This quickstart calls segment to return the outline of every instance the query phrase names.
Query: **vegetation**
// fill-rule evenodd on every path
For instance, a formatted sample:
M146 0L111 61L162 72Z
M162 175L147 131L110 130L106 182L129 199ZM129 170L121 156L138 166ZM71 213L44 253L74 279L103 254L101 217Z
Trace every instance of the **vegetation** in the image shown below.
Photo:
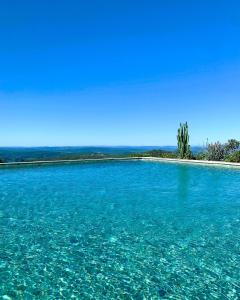
M183 159L187 159L191 158L192 155L191 154L189 142L188 124L187 123L180 123L180 126L178 130L177 140L178 142L178 152L179 158Z
M188 143L189 140L187 123L181 124L178 133L178 149L176 152L174 151L152 150L141 153L134 153L126 156L135 157L149 157L172 158L186 158L196 160L208 160L217 161L240 162L240 141L233 139L228 140L228 142L223 144L219 142L211 143L207 143L206 148L201 152L193 153L190 151L190 147ZM183 141L185 141L185 146L182 146ZM181 136L185 136L185 138L181 139ZM182 127L185 126L185 129Z
M231 162L235 162L240 163L240 151L238 151L240 150L236 151L230 154L225 157L225 161Z
M168 158L177 158L178 156L177 152L170 151L156 150L152 150L148 151L140 153L134 153L127 156L134 157L151 157Z
M206 154L206 158L207 160L220 161L224 159L224 146L219 142L215 142L217 143L212 143L208 144Z
M240 150L240 141L238 141L234 139L230 139L224 146L225 155L230 155L234 153L235 151Z
M238 153L240 150L240 141L238 141L234 139L230 139L227 143L223 144L219 142L212 143L208 144L205 153L202 154L202 159L217 161L223 161L240 162L239 157L238 159L239 154Z
M206 153L204 152L198 152L200 153L196 153L193 157L193 159L198 160L206 160Z
M225 143L223 144L218 141L214 143L207 143L206 148L203 152L197 153L193 155L190 150L189 141L188 125L187 122L183 124L180 123L180 126L178 130L177 140L178 144L178 152L179 158L184 159L184 158L191 159L203 160L222 161L236 162L240 162L240 141L234 139L230 139Z

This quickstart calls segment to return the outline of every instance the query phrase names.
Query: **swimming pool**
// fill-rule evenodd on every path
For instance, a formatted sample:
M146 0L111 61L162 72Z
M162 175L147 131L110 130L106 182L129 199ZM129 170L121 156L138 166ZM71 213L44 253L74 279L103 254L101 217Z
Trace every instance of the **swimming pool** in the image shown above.
M240 170L236 169L141 161L126 161L122 162L103 162L11 168L0 169L0 295L6 299L180 299L239 299L240 289L239 275L240 271Z

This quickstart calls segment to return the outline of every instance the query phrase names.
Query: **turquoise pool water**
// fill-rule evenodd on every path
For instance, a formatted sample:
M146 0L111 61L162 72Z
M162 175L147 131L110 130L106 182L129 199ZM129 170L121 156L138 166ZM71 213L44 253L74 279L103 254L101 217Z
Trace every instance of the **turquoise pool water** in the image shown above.
M153 162L131 161L127 162L105 162L34 167L0 169L0 295L5 299L178 299L239 299L240 289L240 170Z

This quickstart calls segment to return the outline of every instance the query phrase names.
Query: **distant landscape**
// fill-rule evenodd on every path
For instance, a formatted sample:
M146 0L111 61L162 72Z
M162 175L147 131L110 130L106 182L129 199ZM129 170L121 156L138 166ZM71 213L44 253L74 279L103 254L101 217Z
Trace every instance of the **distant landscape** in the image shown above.
M176 151L178 147L172 146L119 146L115 147L103 146L99 147L99 146L71 147L67 147L0 147L0 156L3 162L25 161L44 160L67 159L74 159L92 157L100 158L101 157L124 156L136 153L142 153L156 149L166 151ZM192 147L192 151L199 152L201 149L201 147Z
M156 150L161 150L164 152L171 152L175 153L177 150L177 146L116 146L112 147L106 146L88 146L74 147L69 146L65 147L0 147L0 157L3 162L15 162L41 160L69 159L87 158L90 157L99 158L104 157L123 156L127 156L135 154L142 154L149 151ZM202 147L198 146L191 147L192 152L197 153L202 151Z

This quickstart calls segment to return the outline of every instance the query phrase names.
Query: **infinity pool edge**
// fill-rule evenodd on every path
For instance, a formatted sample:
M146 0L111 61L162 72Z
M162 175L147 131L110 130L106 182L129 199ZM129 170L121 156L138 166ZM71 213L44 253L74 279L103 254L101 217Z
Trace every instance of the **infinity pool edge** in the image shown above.
M108 161L132 161L136 160L149 161L153 161L171 163L192 164L198 165L213 166L221 166L229 167L240 168L240 163L227 162L219 161L210 161L194 160L182 159L168 158L146 157L128 157L126 158L96 158L69 160L59 160L47 161L49 160L43 161L21 162L16 162L0 163L0 167L16 166L33 165L57 164L75 163L82 162L87 162Z

